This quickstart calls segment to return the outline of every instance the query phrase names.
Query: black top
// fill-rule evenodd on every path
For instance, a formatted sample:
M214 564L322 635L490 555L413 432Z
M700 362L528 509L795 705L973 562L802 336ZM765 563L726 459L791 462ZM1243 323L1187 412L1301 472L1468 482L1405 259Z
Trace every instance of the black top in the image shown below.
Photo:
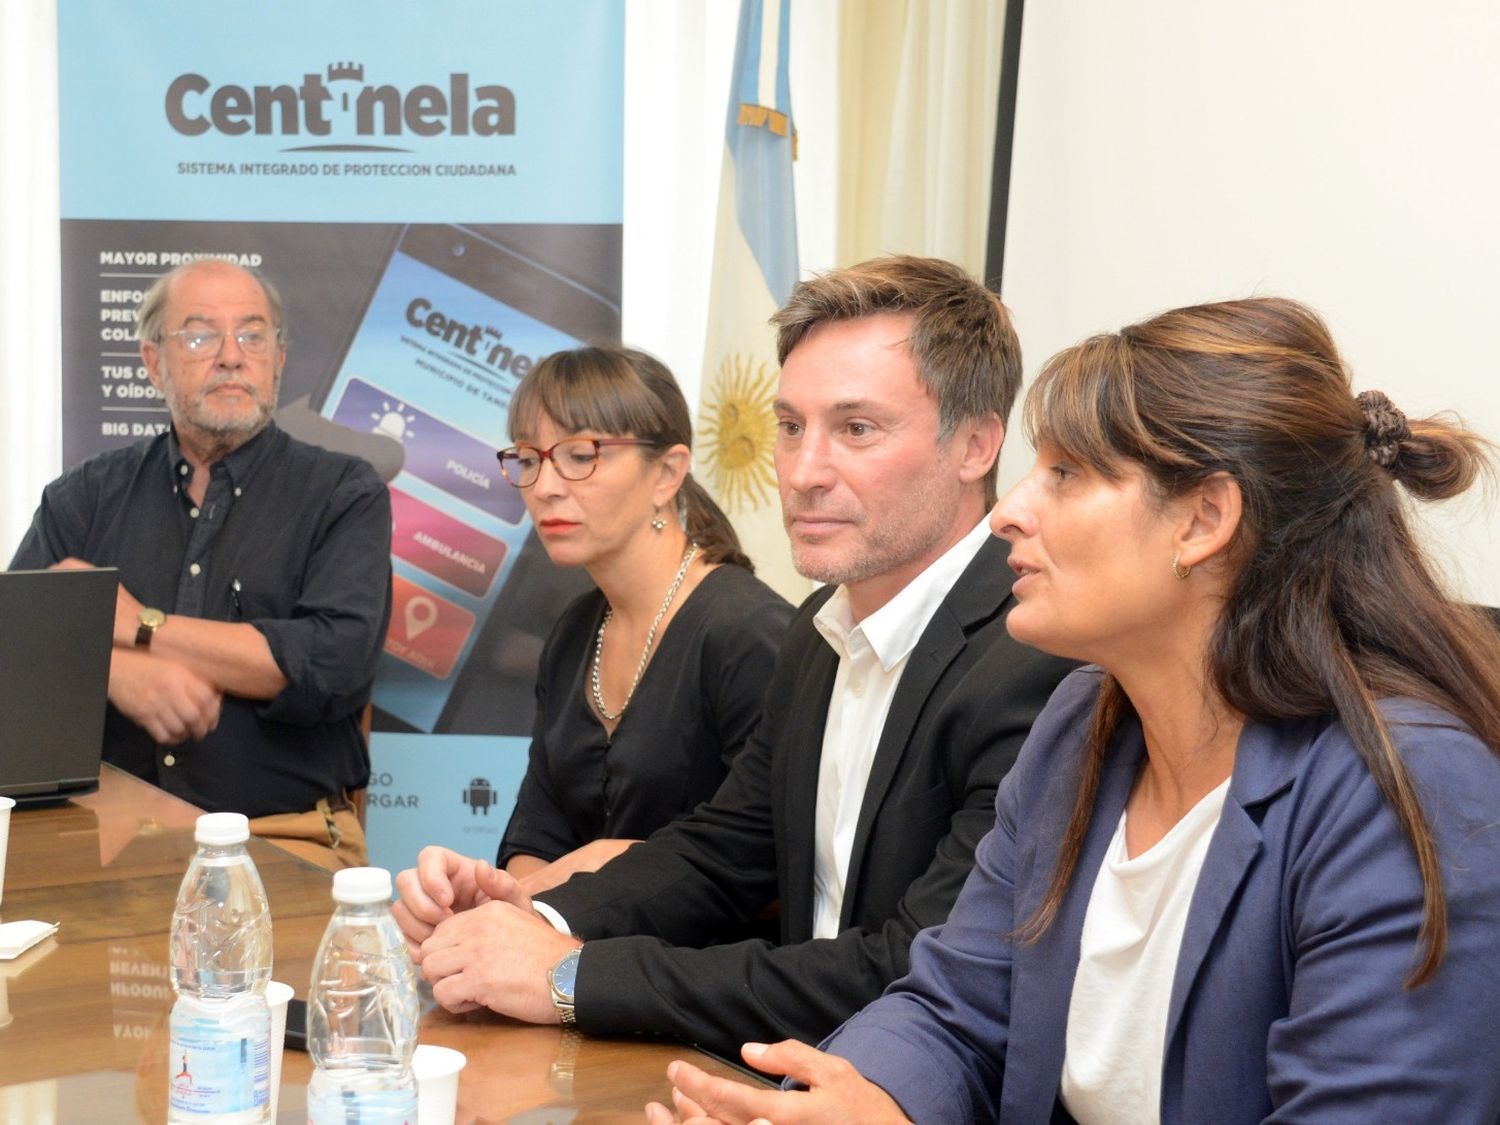
M590 706L590 677L595 642L607 602L596 588L572 603L558 620L542 653L537 680L537 712L527 772L496 860L501 867L518 853L550 861L599 838L642 839L713 795L759 719L764 693L793 609L780 596L740 566L723 565L710 572L688 596L659 639L657 649L611 739Z
M390 507L388 490L367 462L296 441L273 425L211 468L209 488L196 511L183 487L191 473L172 432L89 459L47 486L30 528L11 563L11 569L39 569L69 556L120 569L121 584L145 606L212 620L249 622L263 633L288 686L267 702L224 696L219 726L202 741L164 749L111 705L105 728L104 759L209 811L238 811L250 816L309 810L320 797L368 783L369 757L358 723L370 691L390 612Z

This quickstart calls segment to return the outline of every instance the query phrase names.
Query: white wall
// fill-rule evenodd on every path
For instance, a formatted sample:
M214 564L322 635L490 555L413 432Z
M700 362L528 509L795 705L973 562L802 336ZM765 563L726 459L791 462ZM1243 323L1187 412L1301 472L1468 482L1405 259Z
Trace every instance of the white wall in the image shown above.
M58 187L56 24L53 0L30 3L0 2L0 568L7 564L27 525L44 485L58 473L61 454L59 351L58 326L60 295Z
M1500 7L1491 0L1452 0L1424 5L1346 0L1169 0L1124 4L1105 0L1051 0L1026 6L1004 287L1033 373L1047 356L1080 338L1180 304L1256 294L1288 295L1309 302L1327 317L1360 389L1381 388L1411 416L1452 408L1490 439L1500 439L1500 357L1493 332L1500 300L1500 66ZM1500 605L1500 509L1476 495L1431 510L1429 542L1465 596ZM1007 448L1001 485L1023 472L1031 453L1019 440Z

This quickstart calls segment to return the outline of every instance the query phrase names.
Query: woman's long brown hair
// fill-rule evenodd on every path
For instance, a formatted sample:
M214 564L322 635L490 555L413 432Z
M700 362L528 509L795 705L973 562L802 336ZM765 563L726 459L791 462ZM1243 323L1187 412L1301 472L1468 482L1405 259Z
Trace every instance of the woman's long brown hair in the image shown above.
M1407 982L1412 987L1430 980L1446 954L1447 914L1440 861L1427 817L1377 704L1381 698L1404 697L1425 701L1454 715L1500 754L1500 636L1487 616L1446 596L1411 532L1396 485L1418 499L1443 499L1465 491L1488 465L1488 444L1449 417L1406 421L1381 395L1356 396L1329 332L1315 312L1291 300L1262 298L1181 308L1068 349L1048 362L1025 403L1027 433L1114 478L1128 462L1142 467L1153 492L1163 500L1182 494L1213 473L1228 473L1242 490L1243 516L1230 552L1237 574L1209 645L1209 679L1228 704L1248 717L1275 721L1336 713L1410 840L1423 882L1424 908L1418 939L1420 959ZM1081 785L1048 891L1016 935L1034 941L1053 923L1080 857L1109 743L1133 708L1117 682L1106 676L1094 713Z

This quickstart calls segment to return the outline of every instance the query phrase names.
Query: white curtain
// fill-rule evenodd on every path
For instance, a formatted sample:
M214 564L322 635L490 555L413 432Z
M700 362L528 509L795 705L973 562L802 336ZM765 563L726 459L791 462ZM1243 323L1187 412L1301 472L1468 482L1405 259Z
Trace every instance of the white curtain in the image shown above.
M888 251L944 257L983 277L988 227L991 176L1005 13L1005 0L886 0L880 4L845 3L841 39L839 202L838 258L847 264Z
M60 470L61 438L59 399L59 254L56 23L54 0L29 0L25 3L0 3L0 203L0 569L5 566L23 534L44 485Z

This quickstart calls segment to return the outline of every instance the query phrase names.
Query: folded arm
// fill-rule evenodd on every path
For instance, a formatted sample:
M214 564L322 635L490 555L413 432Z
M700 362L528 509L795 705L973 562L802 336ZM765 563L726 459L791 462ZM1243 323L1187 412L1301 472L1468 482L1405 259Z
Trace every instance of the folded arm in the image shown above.
M248 587L242 595L241 611L248 626L262 635L274 661L287 683L269 699L261 713L267 720L310 725L341 718L361 708L368 699L391 611L391 517L389 492L370 467L362 463L347 473L328 499L326 518L309 552L294 603L286 610L269 598L263 604Z
M125 675L131 680L118 687L127 715L147 672L183 679L163 666L170 661L211 685L216 692L265 702L264 718L307 725L340 718L360 708L367 699L390 613L390 506L388 490L369 467L361 463L347 470L326 499L323 521L309 550L297 590L245 590L240 608L243 621L227 622L172 614L170 605L155 606L168 614L149 645L155 666L126 661ZM11 562L11 568L77 568L95 565L88 548L90 524L97 518L100 482L83 468L48 487L29 530ZM121 582L112 634L117 653L134 649L142 602Z
M164 624L157 628L150 641L150 654L160 661L176 662L212 684L218 692L249 699L269 700L286 687L288 681L274 659L264 634L249 624L222 622L169 613ZM116 649L134 650L143 605L122 583L118 588L113 641ZM56 566L66 568L84 565L80 560L65 559Z

